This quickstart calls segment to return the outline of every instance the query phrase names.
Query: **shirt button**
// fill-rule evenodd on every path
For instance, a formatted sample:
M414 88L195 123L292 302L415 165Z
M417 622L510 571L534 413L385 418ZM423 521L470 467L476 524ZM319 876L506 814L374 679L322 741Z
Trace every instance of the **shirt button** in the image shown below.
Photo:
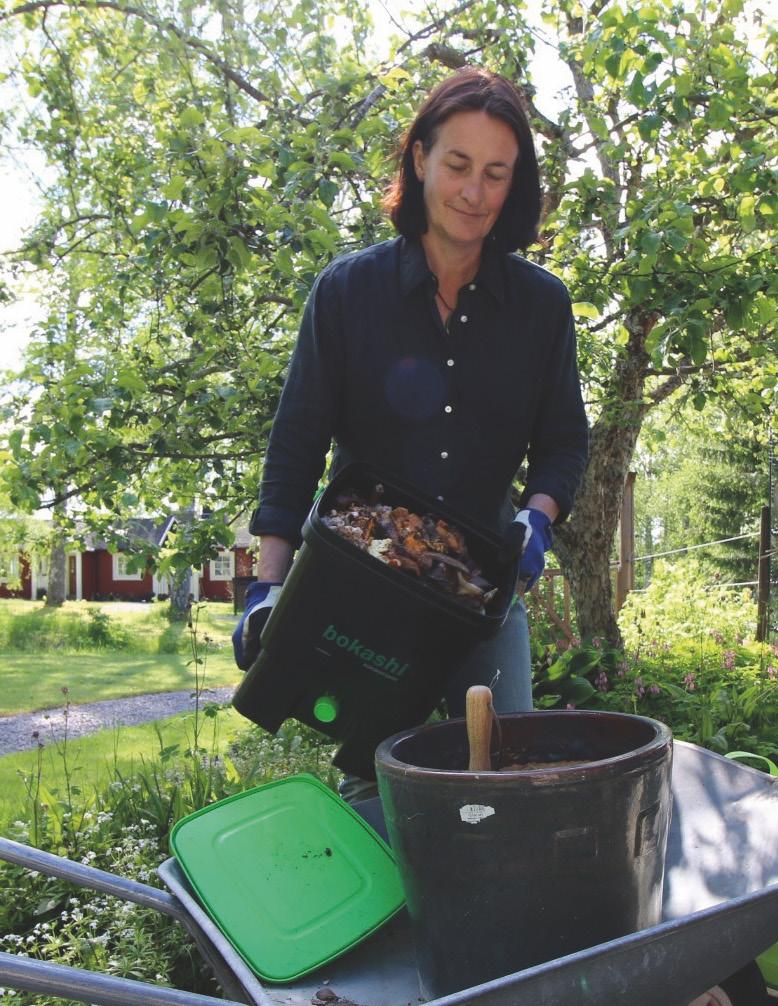
M451 405L446 405L444 409L445 413L452 413L453 409Z
M468 317L467 315L463 315L459 318L462 323L466 323L468 321Z
M443 459L447 459L449 455L447 451L442 451L439 456Z
M448 359L446 362L448 367L453 367L455 363L454 359Z
M471 283L468 288L470 291L474 291L478 288L477 287L475 283Z

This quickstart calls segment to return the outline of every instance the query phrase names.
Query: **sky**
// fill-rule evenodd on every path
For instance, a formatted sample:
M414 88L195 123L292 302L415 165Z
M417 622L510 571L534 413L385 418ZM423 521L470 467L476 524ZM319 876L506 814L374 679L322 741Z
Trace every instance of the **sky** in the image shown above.
M34 190L22 172L10 164L0 161L0 191L2 198L0 205L0 252L6 252L18 246L22 235L36 220L37 204ZM0 369L19 367L21 352L27 340L28 335L41 311L33 297L28 297L8 306L0 306Z
M29 178L29 171L8 157L0 156L0 254L18 246L24 232L34 224L39 207L36 190ZM42 313L33 294L10 305L0 305L0 370L17 370L21 363L21 355L30 333ZM421 0L371 0L378 38L386 38L397 30L388 20L393 12L418 6ZM558 63L549 47L539 42L533 68L535 82L553 78L558 75ZM546 100L552 100L554 88L548 88ZM545 113L553 116L554 108L542 107ZM380 29L383 22L387 30Z

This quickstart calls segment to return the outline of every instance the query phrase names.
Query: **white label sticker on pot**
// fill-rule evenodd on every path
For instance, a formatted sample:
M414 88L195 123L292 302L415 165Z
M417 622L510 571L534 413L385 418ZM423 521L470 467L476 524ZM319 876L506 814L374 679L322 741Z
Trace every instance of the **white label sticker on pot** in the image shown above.
M475 824L495 814L495 809L490 806L470 804L460 807L460 815L461 819L464 823Z

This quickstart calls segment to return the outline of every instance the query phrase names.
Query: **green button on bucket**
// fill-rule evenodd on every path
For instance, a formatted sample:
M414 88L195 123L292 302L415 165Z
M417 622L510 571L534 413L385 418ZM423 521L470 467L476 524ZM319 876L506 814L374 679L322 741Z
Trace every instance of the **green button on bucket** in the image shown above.
M339 710L339 702L335 697L326 695L317 699L314 705L313 711L316 719L323 723L332 723L337 717Z

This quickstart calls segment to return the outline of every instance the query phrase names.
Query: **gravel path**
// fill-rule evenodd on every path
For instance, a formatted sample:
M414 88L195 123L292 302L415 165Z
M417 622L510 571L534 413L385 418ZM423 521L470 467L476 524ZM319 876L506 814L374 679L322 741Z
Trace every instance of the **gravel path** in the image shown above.
M69 707L67 726L69 739L84 736L107 728L135 725L169 717L178 713L194 709L195 701L191 691L185 690L101 701ZM32 733L38 732L40 740L46 743L62 738L65 726L64 707L56 708L29 713L0 717L0 756L34 748L39 741ZM234 687L207 689L202 693L201 702L229 702L234 692Z

